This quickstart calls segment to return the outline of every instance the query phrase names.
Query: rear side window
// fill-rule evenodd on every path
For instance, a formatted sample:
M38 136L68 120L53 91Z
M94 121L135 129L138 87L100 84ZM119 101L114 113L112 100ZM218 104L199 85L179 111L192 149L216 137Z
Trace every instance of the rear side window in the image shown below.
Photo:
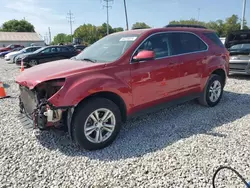
M225 47L224 46L222 42L219 38L217 34L213 32L209 32L211 33L203 33L205 36L217 45L221 47Z
M207 50L207 45L197 36L195 34L189 33L175 32L177 33L170 33L171 37L169 39L171 40L169 40L171 44L171 54L174 55L180 55L190 53L201 52Z
M180 43L182 51L182 53L189 53L203 51L207 49L207 47L206 45L200 38L193 34L189 33L179 33L180 39Z
M58 51L61 52L68 52L70 50L68 48L64 47L60 48L58 48Z

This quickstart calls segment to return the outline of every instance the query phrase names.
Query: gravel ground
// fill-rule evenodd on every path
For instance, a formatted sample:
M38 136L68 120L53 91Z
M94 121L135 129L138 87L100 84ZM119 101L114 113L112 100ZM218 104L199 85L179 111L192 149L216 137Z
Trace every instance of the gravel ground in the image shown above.
M250 181L250 149L250 122L250 77L234 76L228 80L223 99L219 105L213 108L202 107L194 102L190 102L139 118L134 119L126 123L116 141L109 147L99 151L89 152L82 150L73 144L66 133L57 130L43 131L33 130L28 123L25 123L18 110L18 88L14 81L15 77L19 72L18 68L14 65L7 64L0 59L0 81L5 83L7 92L12 98L0 100L0 187L106 187L207 187L211 187L211 179L214 172L220 165L229 165L235 168ZM222 171L217 180L219 187L244 187L231 172Z

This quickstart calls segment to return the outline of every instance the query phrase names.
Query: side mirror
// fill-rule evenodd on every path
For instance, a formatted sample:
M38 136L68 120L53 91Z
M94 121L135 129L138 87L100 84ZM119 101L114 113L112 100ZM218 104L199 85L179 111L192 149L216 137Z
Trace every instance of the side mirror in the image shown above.
M137 55L133 57L133 61L136 62L149 60L153 60L155 58L155 54L154 51L144 50L142 51L140 51Z

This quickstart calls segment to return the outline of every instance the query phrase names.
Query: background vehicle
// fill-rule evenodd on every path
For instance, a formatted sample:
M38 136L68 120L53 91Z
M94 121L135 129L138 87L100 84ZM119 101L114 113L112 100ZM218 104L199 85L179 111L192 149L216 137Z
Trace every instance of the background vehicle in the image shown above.
M114 141L121 127L121 123L126 121L129 117L171 105L198 98L200 104L211 107L216 106L221 99L228 72L229 54L214 31L202 28L182 27L175 26L155 29L140 29L114 33L101 39L70 60L55 61L47 64L34 67L23 72L15 80L20 86L20 110L28 114L34 114L33 119L35 125L41 129L45 129L50 126L66 125L71 137L82 147L89 150L99 149L107 146Z
M0 48L0 52L9 51L15 49L19 47L24 48L24 46L12 44L6 47Z
M47 46L49 47L45 47L41 48L33 53L25 55L22 57L24 64L24 66L28 66L29 67L48 62L63 59L68 59L76 55L77 55L77 53L73 46L73 48L72 48L65 46ZM18 64L19 64L19 62L15 63Z
M5 59L7 62L14 63L14 58L19 55L22 54L33 52L41 48L40 46L33 46L31 47L27 47L22 49L18 51L16 51L9 53L6 55L5 54Z
M230 33L228 36L227 36L225 44L226 47L230 53L230 63L229 61L230 68L230 72L233 73L238 73L249 74L250 76L250 30L241 30Z
M14 52L19 51L24 48L22 47L18 47L13 49L12 50L0 52L0 57L4 57L8 54Z
M74 45L74 46L78 53L79 53L87 47L84 45Z

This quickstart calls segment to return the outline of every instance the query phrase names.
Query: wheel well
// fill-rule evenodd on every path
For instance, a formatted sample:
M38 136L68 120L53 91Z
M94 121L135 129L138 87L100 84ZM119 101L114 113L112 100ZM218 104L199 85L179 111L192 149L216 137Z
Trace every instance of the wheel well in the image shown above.
M83 99L80 103L84 102L89 99L91 98L98 97L105 98L110 100L116 104L119 108L121 112L122 120L124 122L126 121L127 117L127 112L125 103L122 98L118 95L112 92L97 92L99 93L95 93Z
M212 74L214 74L218 75L222 77L223 85L224 86L225 86L226 76L225 71L222 69L218 69L212 72Z

